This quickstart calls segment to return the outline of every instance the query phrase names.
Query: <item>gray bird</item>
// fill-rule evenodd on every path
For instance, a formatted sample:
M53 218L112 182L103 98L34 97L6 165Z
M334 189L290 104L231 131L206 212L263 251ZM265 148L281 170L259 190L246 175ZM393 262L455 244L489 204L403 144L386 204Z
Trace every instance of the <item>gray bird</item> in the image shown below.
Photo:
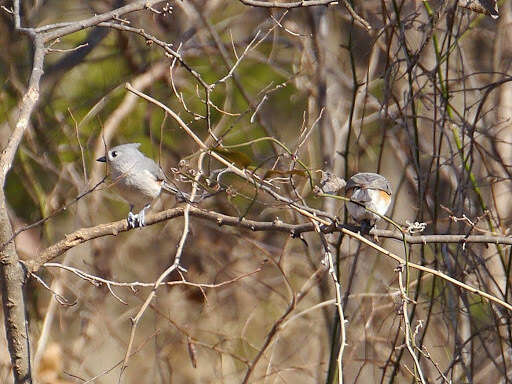
M106 162L109 169L109 176L114 187L117 193L130 204L130 211L127 219L129 228L141 227L145 225L145 211L150 207L152 202L159 196L162 191L168 192L176 195L177 199L186 200L188 195L180 191L168 182L161 168L151 159L138 150L140 143L128 143L111 148L106 155L97 159L98 162ZM133 209L138 213L134 214Z
M376 224L374 223L382 217L368 210L368 208L383 216L386 213L390 205L392 192L390 183L381 175L374 173L359 173L352 176L348 181L345 187L348 197L356 203L350 202L347 203L347 209L352 218L361 225L362 229L368 230Z

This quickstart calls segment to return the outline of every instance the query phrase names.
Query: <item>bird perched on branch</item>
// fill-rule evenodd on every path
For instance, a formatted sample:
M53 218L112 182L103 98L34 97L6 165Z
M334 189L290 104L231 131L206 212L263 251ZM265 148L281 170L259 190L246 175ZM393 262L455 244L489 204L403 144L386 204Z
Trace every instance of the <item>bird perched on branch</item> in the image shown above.
M150 207L152 202L159 196L162 191L174 194L178 200L187 200L189 196L170 184L161 168L151 159L138 150L140 143L130 143L117 146L110 149L105 156L98 158L97 161L107 163L110 178L113 186L117 193L130 204L130 211L127 219L129 228L141 227L145 225L145 211ZM134 214L133 209L138 213Z
M381 175L374 173L359 173L352 176L348 181L345 187L347 197L351 199L347 204L347 208L350 215L356 222L360 224L363 232L368 232L381 217L379 215L385 215L391 203L391 196L392 192L390 183Z
M493 19L497 19L499 16L498 6L496 0L459 0L457 5L471 10L478 13L486 14L490 15Z

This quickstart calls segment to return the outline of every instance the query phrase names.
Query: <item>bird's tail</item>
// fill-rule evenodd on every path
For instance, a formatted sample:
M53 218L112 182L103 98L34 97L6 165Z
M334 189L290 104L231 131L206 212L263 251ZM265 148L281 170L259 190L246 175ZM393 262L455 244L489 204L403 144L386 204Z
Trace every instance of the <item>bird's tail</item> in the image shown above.
M163 190L169 193L171 193L175 195L177 200L190 202L190 194L187 193L179 190L179 189L165 181L164 181L161 186Z
M183 202L191 203L191 198L190 194L185 192L181 191L177 188L166 181L164 181L161 186L164 191L171 193L175 195L178 201ZM205 191L199 196L194 199L194 203L197 203L207 198L214 196L223 191L224 190L221 190L210 193Z

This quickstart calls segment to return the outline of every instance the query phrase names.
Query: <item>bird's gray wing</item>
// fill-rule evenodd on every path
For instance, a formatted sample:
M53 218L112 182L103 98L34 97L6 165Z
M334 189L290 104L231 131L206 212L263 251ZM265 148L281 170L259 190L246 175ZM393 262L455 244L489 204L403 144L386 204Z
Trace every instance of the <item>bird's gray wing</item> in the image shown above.
M165 176L162 170L158 164L157 164L151 159L143 155L137 162L137 168L142 169L147 171L153 176L154 176L157 181L165 180Z
M161 186L162 190L175 195L177 200L182 201L190 201L190 194L184 192L179 190L178 188L172 185L166 180L164 179L162 182Z
M140 166L145 169L154 176L156 180L161 182L161 187L163 191L170 193L175 195L177 199L182 201L186 201L190 199L190 195L186 193L179 190L176 186L172 185L172 183L168 181L161 167L148 157L144 156L140 161Z

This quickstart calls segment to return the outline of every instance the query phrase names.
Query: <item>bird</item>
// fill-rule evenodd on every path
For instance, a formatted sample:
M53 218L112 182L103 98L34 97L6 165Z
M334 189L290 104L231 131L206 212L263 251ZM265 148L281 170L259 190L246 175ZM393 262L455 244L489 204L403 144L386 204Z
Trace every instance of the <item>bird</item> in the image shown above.
M390 183L381 175L374 173L357 173L349 179L345 187L346 195L350 200L347 204L347 209L349 214L356 222L360 224L362 232L368 232L382 216L378 215L385 215L390 205L392 192Z
M161 168L150 158L145 156L139 149L141 143L129 143L116 146L107 151L106 155L95 160L106 163L109 171L109 177L116 192L125 200L129 203L130 209L127 220L129 228L143 227L145 224L145 211L150 208L153 201L164 191L175 195L178 200L188 200L188 194L180 191L177 188L170 184ZM134 210L139 213L134 214Z
M499 16L499 12L497 2L496 0L460 0L458 3L459 6L466 8L477 13L485 14L490 15L493 19L497 19Z

